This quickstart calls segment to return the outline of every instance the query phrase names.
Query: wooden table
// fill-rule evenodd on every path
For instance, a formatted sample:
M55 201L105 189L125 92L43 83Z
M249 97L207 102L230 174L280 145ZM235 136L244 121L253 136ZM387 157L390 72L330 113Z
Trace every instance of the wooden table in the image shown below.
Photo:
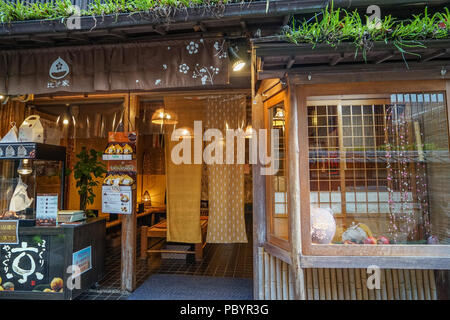
M144 213L139 213L136 215L136 219L138 219L149 215L153 215L153 214L158 212L162 212L166 210L165 207L152 207L142 212ZM106 227L107 229L121 224L122 223L122 219L116 219L118 220L111 221L106 223ZM154 216L152 216L152 225L154 222Z
M208 216L200 216L200 222L202 238L202 242L194 244L195 247L194 251L186 250L187 251L181 250L154 249L150 249L165 239L167 235L167 227L166 220L162 221L157 224L150 227L146 226L141 226L141 259L146 260L149 253L172 253L191 254L195 254L196 261L201 261L203 258L203 250L206 244L206 236L208 221ZM150 246L149 250L148 240L154 238L159 238L160 240Z

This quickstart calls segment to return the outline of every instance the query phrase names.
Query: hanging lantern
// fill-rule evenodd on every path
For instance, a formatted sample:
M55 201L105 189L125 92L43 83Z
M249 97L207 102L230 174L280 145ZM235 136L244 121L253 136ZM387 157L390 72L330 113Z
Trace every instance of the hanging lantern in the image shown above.
M143 195L142 198L145 204L145 205L150 206L151 206L151 197L148 191L149 190L146 190Z
M73 117L70 114L70 105L67 104L66 107L67 107L64 111L62 115L59 115L56 121L56 124L59 125L61 121L61 123L65 126L68 126Z
M27 159L23 159L20 163L18 168L17 171L20 175L28 175L32 173L33 171L32 167L31 160Z
M176 114L167 110L163 108L159 109L158 109L153 113L151 121L153 124L166 125L173 125L178 123Z

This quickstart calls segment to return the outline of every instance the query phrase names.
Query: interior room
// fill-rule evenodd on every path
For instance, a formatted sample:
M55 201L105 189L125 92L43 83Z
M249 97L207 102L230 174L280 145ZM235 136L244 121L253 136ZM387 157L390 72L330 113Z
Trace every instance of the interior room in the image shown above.
M236 157L234 164L205 164L204 152L208 145L203 134L209 129L219 129L224 137L215 142L222 147L224 163L229 156L226 150L226 129L239 130L245 133L251 128L251 108L250 97L244 92L221 92L213 94L153 94L139 97L139 105L134 126L129 129L137 132L136 161L137 166L135 198L136 216L136 290L133 294L139 296L141 286L145 288L146 297L152 294L147 291L149 287L158 295L158 281L146 283L154 275L180 275L198 277L244 280L236 286L244 286L245 290L239 289L236 298L252 294L253 259L252 238L252 171L248 161L238 162L239 136L235 140L235 149L231 157ZM121 255L123 220L121 215L102 212L102 187L110 181L111 172L104 172L92 181L91 197L86 200L80 195L76 175L81 161L80 155L85 149L88 153L95 149L97 156L95 166L108 168L107 161L102 160L102 154L108 154L108 132L123 132L124 124L128 121L123 99L105 96L95 99L63 99L41 98L26 107L61 132L60 144L67 148L67 176L65 194L65 210L78 210L85 205L87 215L106 219L106 243L104 276L97 286L81 295L82 299L99 299L104 296L122 298L125 293L121 289ZM245 160L249 160L248 147L251 136L243 136L245 151ZM174 153L186 161L191 152L191 163L174 163ZM181 145L190 147L178 152ZM198 150L200 150L200 164L198 160ZM213 158L219 155L212 151ZM173 295L180 294L174 289Z

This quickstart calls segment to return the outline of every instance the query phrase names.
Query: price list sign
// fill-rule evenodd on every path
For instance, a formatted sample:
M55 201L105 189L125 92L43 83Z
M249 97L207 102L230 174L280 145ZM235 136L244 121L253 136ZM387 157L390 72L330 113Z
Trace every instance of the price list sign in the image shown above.
M58 207L58 194L38 194L36 198L36 225L43 226L56 226L57 221Z

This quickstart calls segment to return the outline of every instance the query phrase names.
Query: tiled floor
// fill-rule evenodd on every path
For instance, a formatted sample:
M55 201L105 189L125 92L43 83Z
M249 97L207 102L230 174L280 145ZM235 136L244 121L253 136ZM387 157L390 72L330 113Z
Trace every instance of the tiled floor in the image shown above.
M183 260L165 259L161 259L160 254L153 254L148 261L137 260L136 282L139 287L150 275L158 273L163 274L176 274L206 276L251 278L253 273L252 252L252 227L251 216L246 216L246 225L248 240L248 244L207 244L204 250L204 258L202 262L197 262L193 259ZM99 283L98 288L93 288L79 296L78 299L85 300L111 300L126 299L129 294L120 290L120 247L108 248L106 253L105 270L104 278ZM137 252L139 252L139 240L138 245Z

